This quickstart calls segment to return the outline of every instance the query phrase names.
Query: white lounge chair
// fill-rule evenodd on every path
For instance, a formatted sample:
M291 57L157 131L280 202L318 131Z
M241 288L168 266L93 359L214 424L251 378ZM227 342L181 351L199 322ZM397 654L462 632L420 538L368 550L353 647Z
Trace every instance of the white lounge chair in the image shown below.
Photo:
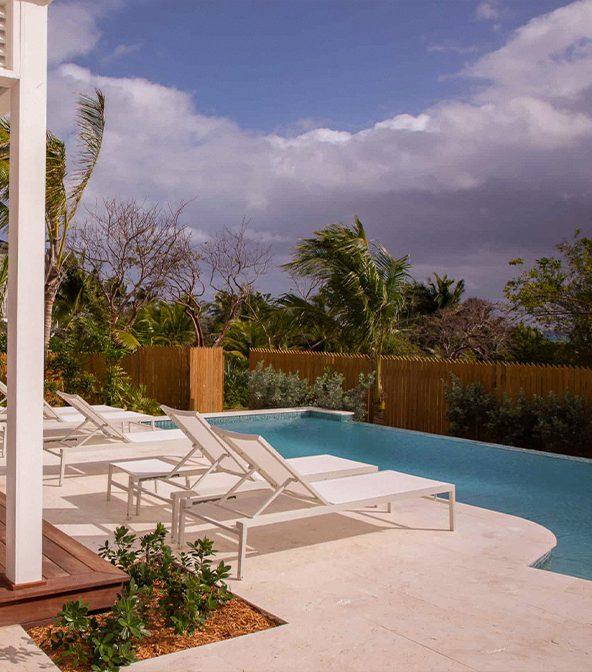
M44 418L53 420L62 421L62 418L52 406L44 399L43 402L43 412ZM0 380L0 406L5 413L5 406L7 401L8 393L8 389L6 383Z
M81 422L83 418L78 410L70 406L52 407L44 398L43 403L43 414L45 420L67 423ZM142 418L142 414L103 404L98 405L93 405L90 407L102 414L110 414L113 418L130 419ZM0 421L5 414L8 391L6 383L0 380Z
M102 436L108 441L113 441L125 443L140 443L171 440L184 438L183 433L177 430L160 430L152 424L147 425L136 417L141 419L152 420L152 416L144 416L135 413L132 417L124 417L101 413L91 406L81 396L59 392L59 396L78 412L83 419L80 423L70 426L65 430L44 430L44 450L60 459L60 470L59 485L62 485L66 465L65 456L67 451L74 447L81 447L97 436ZM135 426L138 431L124 431L124 426L129 430Z
M238 455L250 466L243 477L226 477L225 482L216 483L213 479L220 474L210 474L200 482L197 493L191 497L186 493L177 493L178 543L183 545L187 515L202 520L238 537L238 579L244 576L248 528L339 512L358 510L387 503L390 512L394 501L410 497L448 495L449 529L454 530L455 485L393 471L386 471L313 482L302 474L262 438L214 428L214 432L229 442ZM231 500L240 499L254 489L252 475L258 473L268 485L264 501L258 501L254 512L246 512L231 505ZM202 511L204 503L234 514L234 522L222 521ZM296 504L296 509L268 512L272 503L280 497L286 497Z
M249 470L249 464L236 453L223 436L216 432L203 416L195 411L180 411L161 404L161 408L190 441L191 447L187 454L172 464L160 458L121 461L110 463L107 487L107 498L110 499L112 486L128 491L127 516L131 517L134 493L136 497L135 514L139 513L144 483L150 481L167 483L191 494L199 485L204 478L215 472L222 472L242 478ZM338 457L333 455L318 455L308 457L294 458L287 461L312 480L339 478L346 476L375 472L378 468L374 465ZM172 536L176 535L177 514L176 499L172 494L160 498L155 491L154 496L173 503L172 528ZM258 489L264 489L268 486L262 477L253 472L249 480L253 481ZM113 480L114 471L124 472L128 478L127 486ZM203 459L197 463L191 461L197 454ZM198 476L192 484L188 479L192 476ZM180 478L186 479L184 485Z

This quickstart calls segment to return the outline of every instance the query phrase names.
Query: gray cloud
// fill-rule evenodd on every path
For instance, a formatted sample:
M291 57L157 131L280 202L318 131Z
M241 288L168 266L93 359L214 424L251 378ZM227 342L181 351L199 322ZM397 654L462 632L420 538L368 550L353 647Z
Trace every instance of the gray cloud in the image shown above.
M397 115L356 133L319 127L293 135L252 133L229 119L200 114L189 93L142 79L102 77L69 62L53 67L50 78L50 122L55 131L67 135L71 132L73 103L77 92L99 85L107 95L108 126L103 154L86 200L115 195L161 200L193 199L185 215L202 236L225 224L235 225L245 216L274 246L278 260L285 257L291 242L332 221L350 221L355 213L364 220L371 235L382 240L397 254L409 253L420 278L435 270L466 277L471 293L497 297L509 272L506 261L510 258L548 253L555 242L578 226L589 227L592 202L592 107L592 0L582 0L533 20L511 35L503 47L476 60L461 75L475 82L473 98L444 101L416 115ZM99 39L98 17L93 15L88 31ZM270 286L281 286L277 274Z

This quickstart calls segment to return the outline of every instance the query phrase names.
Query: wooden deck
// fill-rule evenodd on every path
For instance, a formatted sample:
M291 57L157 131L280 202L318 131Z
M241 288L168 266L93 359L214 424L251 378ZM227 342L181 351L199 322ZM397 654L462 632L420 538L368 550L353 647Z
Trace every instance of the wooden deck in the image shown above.
M127 575L66 534L47 522L43 520L43 584L14 590L0 585L0 626L37 623L51 618L57 614L66 600L82 598L94 611L112 606L115 597L128 580ZM4 571L5 563L6 541L5 518L5 494L0 492L0 572Z

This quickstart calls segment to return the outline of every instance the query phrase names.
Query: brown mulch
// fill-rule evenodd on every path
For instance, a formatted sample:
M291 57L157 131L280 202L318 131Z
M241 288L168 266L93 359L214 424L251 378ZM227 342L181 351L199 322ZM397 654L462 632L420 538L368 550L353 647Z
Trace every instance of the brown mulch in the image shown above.
M240 598L234 596L232 599L212 613L202 627L190 635L177 635L172 628L166 628L158 611L154 609L149 610L146 625L151 634L140 645L136 654L138 660L148 659L171 653L276 627L281 622L261 612ZM63 672L86 672L89 668L74 667L66 662L60 660L59 652L52 652L44 643L52 625L44 625L29 629L28 633L36 644L44 651Z

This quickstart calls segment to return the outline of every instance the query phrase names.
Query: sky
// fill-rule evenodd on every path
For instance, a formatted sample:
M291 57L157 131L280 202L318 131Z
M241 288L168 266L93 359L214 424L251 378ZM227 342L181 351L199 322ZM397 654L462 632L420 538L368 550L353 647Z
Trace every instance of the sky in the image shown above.
M275 265L260 287L277 293L288 288L288 282L277 266L287 260L296 240L330 223L362 219L369 235L385 244L397 256L408 254L417 280L436 272L466 278L467 294L500 299L505 282L516 272L507 263L516 256L530 260L552 252L555 244L578 229L592 233L592 0L565 3L549 0L313 0L168 0L54 0L50 8L48 126L71 141L76 97L99 86L107 98L107 128L101 157L84 201L88 208L103 198L120 197L160 203L189 201L183 216L199 242L224 226L236 227L246 218L252 238L272 245Z

